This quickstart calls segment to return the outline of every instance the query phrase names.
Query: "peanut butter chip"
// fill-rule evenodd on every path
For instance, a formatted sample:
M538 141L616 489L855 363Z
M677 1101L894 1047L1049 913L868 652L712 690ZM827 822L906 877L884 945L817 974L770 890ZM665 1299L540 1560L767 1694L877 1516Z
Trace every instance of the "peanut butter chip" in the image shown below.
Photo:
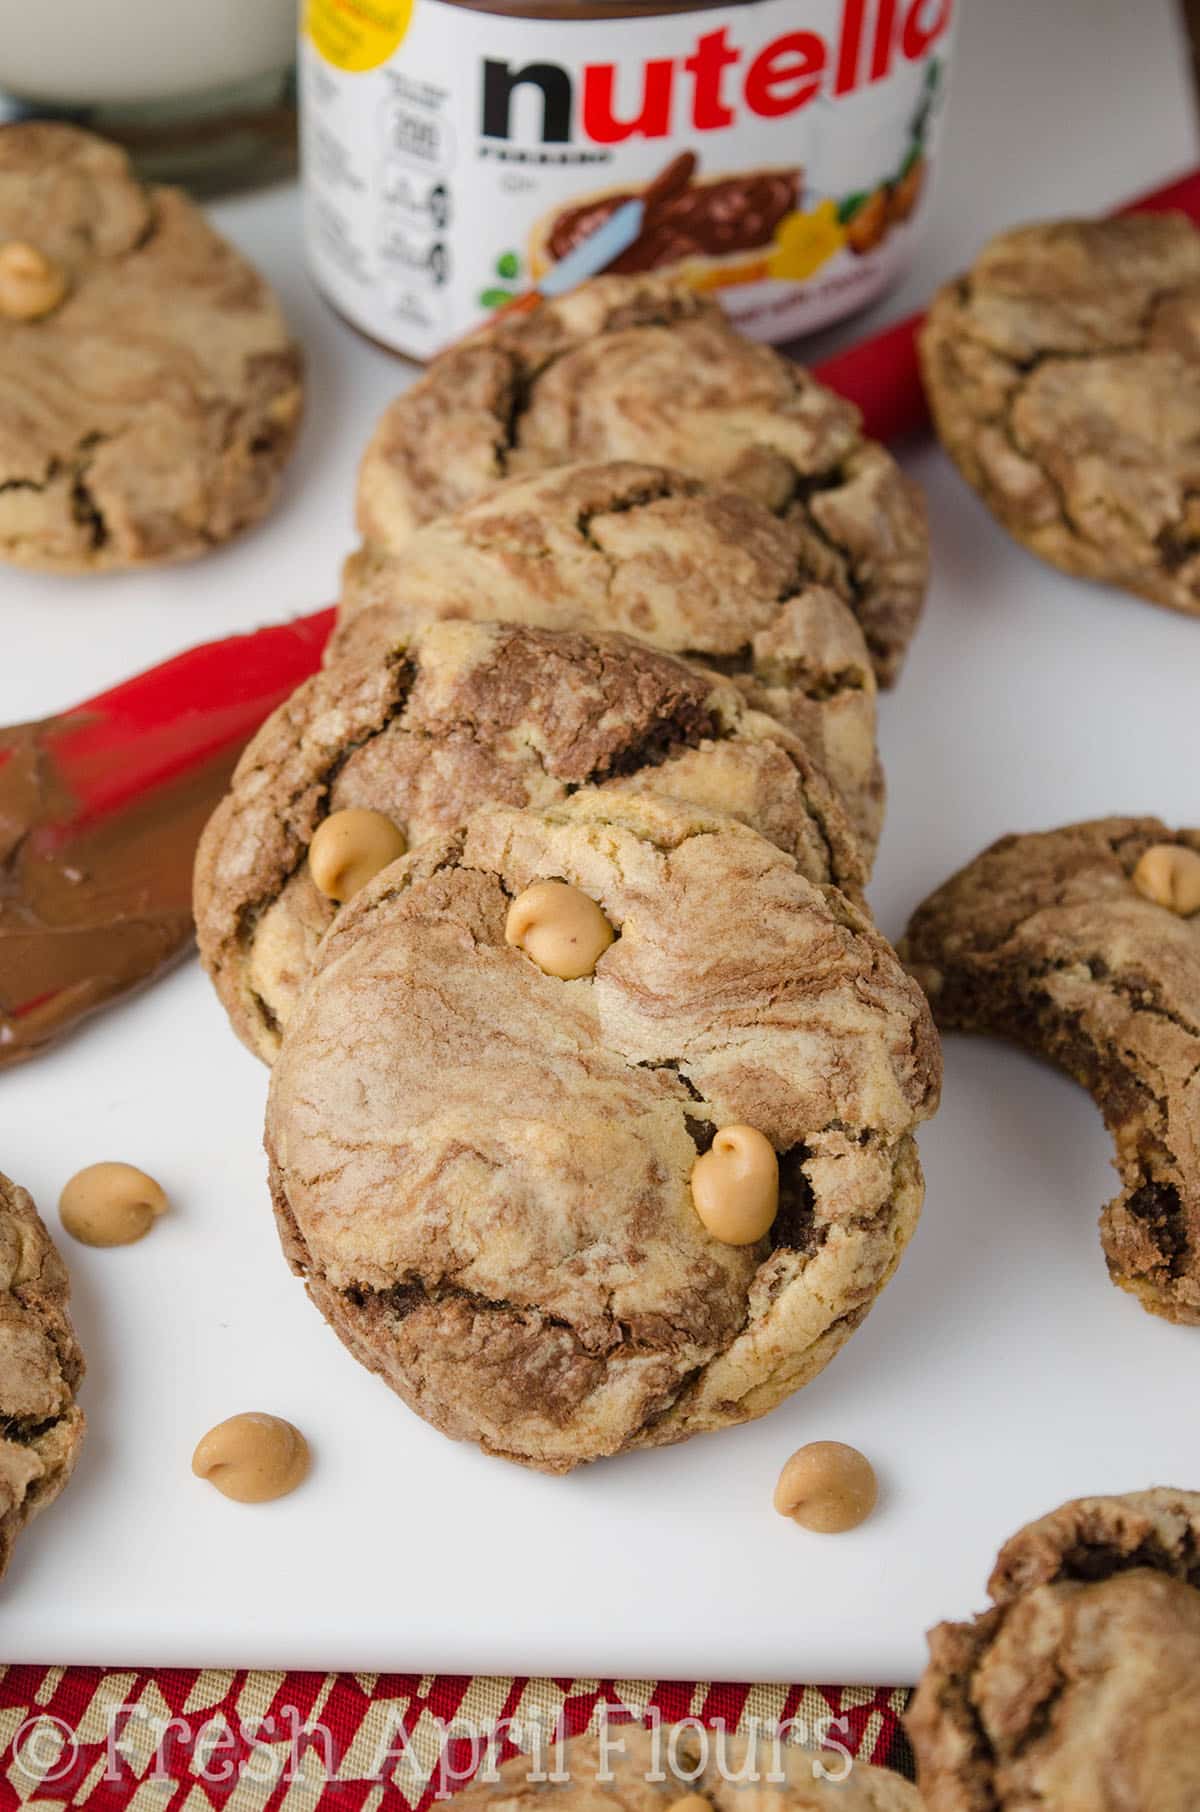
M670 1805L668 1812L713 1812L712 1803L702 1794L694 1792L680 1797Z
M842 1533L861 1524L875 1506L878 1492L877 1479L870 1462L856 1449L840 1442L817 1441L798 1449L784 1465L773 1497L776 1510L809 1530L822 1533Z
M167 1196L157 1181L136 1167L122 1162L100 1162L80 1170L66 1184L60 1196L59 1211L63 1227L73 1238L87 1245L106 1248L140 1241L169 1206Z
M312 880L321 893L338 902L346 902L385 867L407 852L407 843L403 834L385 814L369 809L351 808L331 813L318 827L309 846L308 863Z
M513 900L507 915L505 933L507 942L522 949L542 971L565 981L591 975L601 955L614 940L615 932L598 904L582 890L560 880L545 880L530 885Z
M10 240L0 246L0 313L12 321L32 321L44 317L58 307L66 295L67 283L64 269L34 246L22 241Z
M1189 917L1200 911L1200 853L1182 845L1158 844L1147 849L1139 860L1132 877L1134 885L1143 896L1181 916Z
M736 1246L752 1244L764 1236L775 1220L778 1209L779 1180L778 1161L773 1147L761 1132L747 1125L733 1125L718 1131L709 1150L696 1158L691 1175L691 1190L696 1211L708 1231L720 1242Z
M245 1412L222 1421L202 1437L193 1454L192 1465L193 1474L206 1479L228 1498L245 1503L266 1502L289 1494L306 1478L310 1464L310 1452L304 1436L289 1421L265 1412Z

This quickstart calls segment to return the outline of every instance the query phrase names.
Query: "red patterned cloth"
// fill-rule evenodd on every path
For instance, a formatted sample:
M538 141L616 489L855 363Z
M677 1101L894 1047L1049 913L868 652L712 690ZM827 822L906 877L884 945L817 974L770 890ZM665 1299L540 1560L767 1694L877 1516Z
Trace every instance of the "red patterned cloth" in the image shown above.
M335 1812L422 1812L486 1767L531 1744L527 1733L536 1727L576 1736L606 1714L611 1721L656 1719L665 1725L688 1719L732 1729L786 1727L791 1741L832 1739L860 1759L908 1770L909 1757L899 1724L908 1693L893 1689L436 1675L114 1669L13 1666L0 1671L0 1808L133 1808L133 1812L300 1812L317 1805Z

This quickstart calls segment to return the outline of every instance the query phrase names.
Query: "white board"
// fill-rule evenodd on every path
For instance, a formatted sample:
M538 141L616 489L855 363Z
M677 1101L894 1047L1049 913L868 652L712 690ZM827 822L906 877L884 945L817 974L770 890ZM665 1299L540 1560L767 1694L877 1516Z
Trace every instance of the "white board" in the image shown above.
M177 1208L140 1247L97 1253L65 1243L88 1374L89 1441L69 1493L25 1534L0 1596L0 1652L5 1660L902 1682L920 1671L926 1625L979 1604L994 1549L1018 1524L1078 1492L1200 1482L1194 1407L1200 1387L1200 1333L1159 1323L1108 1284L1094 1223L1113 1182L1100 1118L1079 1090L1026 1058L984 1041L949 1041L944 1108L920 1139L929 1192L921 1228L896 1281L833 1367L763 1423L551 1480L525 1473L437 1436L343 1353L282 1263L268 1207L260 1140L265 1072L238 1046L194 962L35 1063L0 1076L0 1166L31 1189L50 1218L63 1180L85 1162L124 1157L161 1177ZM915 901L994 835L1112 811L1150 811L1194 825L1200 815L1200 624L1052 574L1006 542L932 446L909 461L929 490L937 563L933 597L904 681L881 712L892 803L872 896L885 929L896 935ZM327 315L302 277L295 195L287 191L226 207L220 218L278 282L311 354L310 420L285 503L269 524L237 546L181 571L72 584L0 572L0 722L51 712L192 642L328 602L351 537L352 468L373 418L404 373ZM1196 155L1170 7L1081 0L1049 10L1024 0L966 18L942 212L913 300L997 225L1045 206L1094 205L1168 175ZM191 1479L188 1457L207 1425L245 1406L289 1415L312 1437L317 1466L305 1489L273 1507L240 1508ZM769 1499L780 1463L797 1444L821 1436L851 1441L874 1459L884 1486L879 1512L842 1538L810 1537L773 1515ZM1022 133L1009 107L1018 59L1031 70ZM1052 137L1065 148L1052 170L1032 163Z

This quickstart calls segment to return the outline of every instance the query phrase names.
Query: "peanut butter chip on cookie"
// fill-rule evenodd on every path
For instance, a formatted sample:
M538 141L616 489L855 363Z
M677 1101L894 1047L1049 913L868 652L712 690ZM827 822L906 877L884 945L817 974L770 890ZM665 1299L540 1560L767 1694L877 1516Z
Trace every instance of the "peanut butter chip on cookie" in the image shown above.
M1189 917L1200 911L1200 853L1182 845L1156 844L1147 849L1139 860L1132 877L1134 885L1143 896L1183 917Z
M199 1442L192 1457L192 1473L209 1481L225 1496L242 1503L266 1502L289 1494L303 1481L309 1471L310 1455L305 1437L289 1421L265 1412L247 1412L233 1416L213 1427Z
M60 1217L65 1230L79 1242L96 1247L111 1247L139 1241L168 1208L168 1198L158 1182L140 1169L122 1162L100 1162L80 1170L66 1184L60 1196Z
M845 1532L861 1524L876 1505L878 1489L876 1476L870 1462L857 1449L839 1442L817 1441L800 1448L788 1459L779 1477L773 1499L776 1510L811 1531L822 1533Z
M407 843L403 834L385 814L369 809L351 808L332 813L317 828L309 848L308 861L311 878L321 894L340 903L347 901L388 865L406 853Z
M778 1159L769 1141L754 1127L734 1124L717 1132L710 1149L695 1160L690 1178L695 1209L708 1231L722 1243L737 1246L753 1244L767 1233L777 1216L779 1189Z
M521 948L542 971L565 981L591 975L601 955L614 940L615 931L598 904L582 890L560 880L544 880L527 887L513 900L507 915L505 933L507 943Z
M67 282L64 269L34 246L24 241L10 240L0 246L0 314L14 321L33 321L46 316L59 306L66 294Z

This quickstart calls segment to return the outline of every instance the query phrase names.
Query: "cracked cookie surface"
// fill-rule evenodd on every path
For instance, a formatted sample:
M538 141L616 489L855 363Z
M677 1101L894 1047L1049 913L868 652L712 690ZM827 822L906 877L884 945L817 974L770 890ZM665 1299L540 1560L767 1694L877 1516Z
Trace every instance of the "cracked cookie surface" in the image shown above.
M1102 1211L1101 1237L1113 1282L1134 1293L1148 1310L1173 1321L1200 1324L1200 917L1185 918L1143 896L1132 877L1146 851L1160 845L1200 851L1200 831L1169 831L1158 820L1113 818L999 840L918 907L900 947L903 958L925 986L942 1029L1000 1033L1056 1063L1092 1093L1114 1138L1122 1192Z
M69 1282L66 1270L27 1192L0 1174L0 1575L4 1572L20 1530L61 1492L71 1475L84 1434L84 1417L74 1398L85 1368L69 1317Z
M583 461L628 460L670 466L750 497L790 521L807 543L811 570L848 602L861 624L881 684L896 680L922 608L928 577L928 540L922 495L881 445L863 438L858 411L792 361L735 333L718 305L667 279L603 277L526 316L497 323L441 355L385 412L362 458L357 517L368 553L398 552L423 522L463 507L500 479Z
M1184 612L1200 613L1200 469L1195 448L1200 430L1200 234L1181 214L1033 225L992 240L970 272L935 299L921 337L922 366L938 434L969 483L1012 535L1042 558L1070 573L1107 581Z
M554 804L582 785L616 778L738 816L790 852L807 878L858 894L864 879L863 859L838 796L797 737L747 703L733 682L618 635L558 633L512 624L432 622L379 658L337 663L302 685L253 738L199 845L194 906L202 958L238 1034L269 1062L337 905L318 890L309 872L306 852L319 825L331 812L355 808L381 811L415 844L429 836L455 831L486 800L521 806Z
M459 837L432 843L380 873L339 915L286 1032L272 1075L266 1135L280 1236L313 1299L350 1350L443 1432L552 1473L632 1447L663 1444L763 1414L819 1372L862 1319L896 1266L915 1224L923 1191L913 1131L936 1107L941 1055L924 998L861 907L803 877L794 859L740 823L657 795L588 788L548 811L484 808ZM780 1153L781 1209L769 1234L751 1247L723 1245L705 1231L690 1197L691 1168L716 1131L734 1122L755 1125ZM595 899L618 934L591 976L560 982L504 940L510 899L544 876L568 881Z
M541 1770L534 1755L518 1755L501 1765L494 1781L476 1781L454 1797L464 1812L624 1812L667 1812L686 1797L690 1812L831 1812L921 1812L917 1789L891 1771L862 1762L850 1764L843 1749L819 1751L779 1742L762 1732L754 1738L710 1730L702 1734L694 1728L662 1726L655 1733L641 1726L611 1723L603 1734L581 1735L558 1747L548 1741ZM530 1778L540 1772L567 1778Z
M1035 1806L1065 1812L1190 1812L1200 1800L1200 1493L1157 1489L1120 1496L1075 1500L1022 1530L1003 1547L988 1588L995 1607L968 1623L943 1623L929 1634L930 1662L909 1712L908 1727L918 1764L921 1804L930 1812L1026 1812Z
M395 557L362 552L349 560L331 659L376 653L423 622L443 618L513 621L555 630L614 630L728 673L753 705L793 729L840 791L869 862L880 834L884 788L875 739L877 695L867 647L850 609L813 574L806 534L739 493L713 490L676 472L631 462L566 468L507 482L456 515L429 524Z
M293 443L302 397L300 356L269 287L179 190L143 187L119 149L71 126L40 121L0 127L0 241L32 245L66 275L66 298L41 319L0 321L0 558L22 565L64 572L89 572L176 560L197 555L260 518L274 500L279 472Z

